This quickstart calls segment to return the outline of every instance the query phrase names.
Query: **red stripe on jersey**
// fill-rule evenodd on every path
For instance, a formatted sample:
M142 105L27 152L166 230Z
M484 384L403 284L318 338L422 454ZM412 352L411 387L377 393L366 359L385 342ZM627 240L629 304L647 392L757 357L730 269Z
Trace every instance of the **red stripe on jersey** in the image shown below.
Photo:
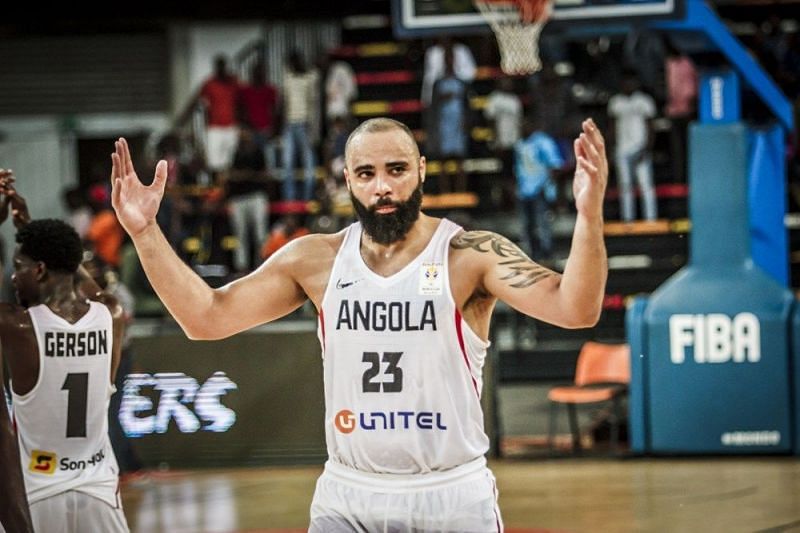
M471 366L465 350L465 345L462 332L462 317L458 309L455 310L455 323L458 340L461 351L473 384L474 389L479 399L480 398L480 394L478 390L477 383L472 373Z
M494 515L495 513L497 532L500 533L504 532L502 527L501 527L497 504L495 502L494 508ZM493 480L492 484L493 486L493 493L495 497L495 501L497 503L498 496L497 492L496 481Z
M318 318L322 335L322 342L323 356L324 358L325 344L325 337L324 314L322 310L322 309L320 309L319 312Z

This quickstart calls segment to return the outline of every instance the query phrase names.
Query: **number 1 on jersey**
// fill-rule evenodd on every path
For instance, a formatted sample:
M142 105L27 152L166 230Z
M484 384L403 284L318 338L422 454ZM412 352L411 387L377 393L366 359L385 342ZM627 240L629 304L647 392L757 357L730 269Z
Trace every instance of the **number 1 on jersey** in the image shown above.
M87 402L88 392L88 373L70 373L67 376L61 389L68 391L67 423L66 434L66 438L81 437L86 437Z

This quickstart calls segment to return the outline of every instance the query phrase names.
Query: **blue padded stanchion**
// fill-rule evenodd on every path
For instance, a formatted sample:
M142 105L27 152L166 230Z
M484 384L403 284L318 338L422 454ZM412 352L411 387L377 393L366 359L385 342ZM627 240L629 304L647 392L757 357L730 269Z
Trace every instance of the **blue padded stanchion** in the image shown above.
M748 146L746 129L741 123L693 124L690 131L690 210L692 221L689 264L661 286L650 298L644 316L645 357L644 376L648 450L658 453L771 453L792 451L789 362L789 313L794 296L754 263L751 253L747 195Z
M629 445L632 452L640 454L647 452L647 434L646 407L647 403L646 370L644 317L647 301L645 297L637 296L627 310L625 319L626 335L630 347L631 361L631 381L629 389Z

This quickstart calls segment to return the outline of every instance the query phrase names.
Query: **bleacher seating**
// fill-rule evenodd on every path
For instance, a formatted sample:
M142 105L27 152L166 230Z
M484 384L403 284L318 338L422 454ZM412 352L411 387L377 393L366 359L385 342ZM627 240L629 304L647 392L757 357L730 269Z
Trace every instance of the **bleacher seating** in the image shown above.
M512 333L499 342L499 375L501 380L544 380L563 379L572 376L577 351L585 340L602 340L608 342L625 342L624 323L625 304L632 295L651 291L686 263L688 244L687 185L670 182L669 156L656 156L657 195L662 219L652 223L618 224L618 194L612 180L606 203L606 234L610 269L603 315L597 326L584 330L566 330L523 317L505 305L499 305L496 312L495 337L502 336L505 328ZM353 104L353 113L359 118L387 115L407 123L414 130L418 141L425 142L419 115L424 42L410 41L393 46L383 43L369 44L368 37L351 28L344 37L353 40L334 52L335 56L346 58L354 68L359 85L359 101ZM509 219L517 219L512 195L506 193L514 187L513 176L492 153L488 146L493 134L480 113L495 81L501 73L496 65L480 65L472 89L471 107L473 118L471 156L465 163L470 188L478 202L457 207L467 208L476 228L496 230L514 240L519 240L519 226ZM571 231L567 212L555 242L556 267L562 267L569 250ZM426 198L425 209L438 215L445 212L450 204L430 196ZM515 85L524 103L530 100L525 81L520 77ZM588 102L583 112L596 115L605 109L596 102ZM442 162L433 160L428 163L428 174L435 177L440 171ZM659 133L655 149L668 150L667 138Z

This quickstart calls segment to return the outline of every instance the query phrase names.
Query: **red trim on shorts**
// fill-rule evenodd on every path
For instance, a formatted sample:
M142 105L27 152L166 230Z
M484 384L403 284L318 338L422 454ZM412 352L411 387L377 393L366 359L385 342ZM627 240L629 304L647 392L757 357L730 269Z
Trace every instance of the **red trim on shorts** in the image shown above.
M496 483L497 482L493 481L493 492L495 497L494 514L495 512L497 532L502 533L503 531L500 522L500 518L498 514L498 510L497 503L498 497Z
M455 310L455 323L458 340L462 355L466 364L473 386L473 387L479 399L480 398L480 394L478 390L477 383L472 373L471 366L465 350L465 345L462 332L462 317L458 309Z

